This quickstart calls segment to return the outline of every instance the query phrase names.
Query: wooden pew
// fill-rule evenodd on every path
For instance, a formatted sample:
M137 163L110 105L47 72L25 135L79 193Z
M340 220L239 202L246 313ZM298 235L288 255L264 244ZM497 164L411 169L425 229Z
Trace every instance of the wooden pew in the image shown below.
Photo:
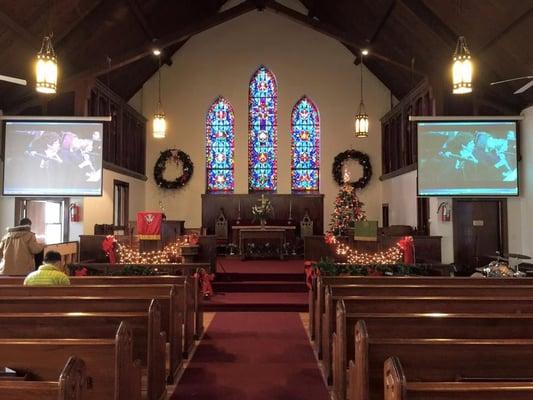
M118 313L129 312L147 312L153 299L157 299L162 304L162 325L164 332L168 331L167 340L169 344L170 370L169 382L173 382L180 370L183 362L182 317L181 313L171 313L169 305L174 295L172 291L168 296L156 296L120 297L86 296L82 297L72 296L26 296L6 297L0 296L0 313L43 313L66 312L76 313L81 312L114 312Z
M133 298L142 297L150 297L160 299L163 311L166 315L173 316L167 321L183 320L183 346L184 356L188 356L194 344L194 328L195 322L194 311L195 301L188 282L184 281L184 285L166 285L162 284L152 285L85 285L54 287L27 287L16 285L0 285L0 296L10 297L19 296L38 296L47 297L56 296L71 297L75 296L82 297L121 297L125 296ZM167 331L170 340L177 336L181 337L173 325L169 323Z
M331 380L331 356L332 336L335 331L335 309L337 301L342 298L350 298L353 296L365 297L366 296L379 296L382 294L389 296L410 296L414 297L427 296L456 297L460 294L461 297L517 297L533 295L533 286L492 286L488 287L480 285L471 286L463 285L458 287L451 285L440 286L436 285L351 285L344 286L333 285L328 285L326 289L325 304L325 309L324 314L320 315L322 322L321 344L315 339L315 347L321 352L327 379Z
M533 365L531 361L533 354L533 339L450 339L374 338L368 334L364 322L359 321L356 327L355 361L350 363L349 373L350 379L350 400L384 399L384 388L383 368L385 361L392 356L400 358L407 376L416 377L416 381L447 382L469 379L492 380L509 380L521 378L533 381Z
M126 322L131 327L133 344L133 358L141 360L141 367L146 368L147 380L147 391L149 400L158 400L166 396L166 371L165 367L166 351L166 333L161 331L161 309L158 301L153 299L148 312L102 313L0 313L0 338L7 339L87 339L110 338L114 337L121 322Z
M358 321L364 321L369 335L375 338L447 338L466 339L470 338L489 339L501 338L512 339L528 338L533 337L533 314L494 314L489 312L481 314L446 314L424 313L410 313L406 314L396 313L383 314L375 313L346 313L344 301L340 300L337 304L336 325L332 348L333 360L332 372L334 389L338 400L346 398L347 372L349 361L353 361L355 352L355 326Z
M193 276L159 275L153 276L90 276L78 277L74 276L70 277L71 285L140 285L165 284L184 285L186 280L189 282L189 287L191 290L187 292L188 302L194 301L194 332L195 338L199 338L203 332L203 311L201 305L201 295L197 278ZM0 276L0 286L5 285L22 285L25 277L11 276Z
M533 398L533 382L500 381L478 382L452 381L430 382L408 381L400 361L397 357L391 357L385 361L384 370L384 400L423 400L427 399L438 400L477 400L481 399L486 400L529 400Z
M97 400L107 399L122 400L141 400L141 370L139 361L134 361L132 357L132 335L131 330L126 323L121 323L114 339L0 339L0 364L8 366L15 370L27 368L29 364L34 378L40 380L51 380L56 379L69 357L74 354L84 360L87 370L87 389L84 395L84 399Z
M28 380L0 380L0 398L3 400L83 400L86 384L86 370L85 363L80 359L76 357L70 357L61 372L57 380L42 381ZM30 365L22 368L31 374L31 362Z
M321 343L322 327L322 319L318 316L324 313L325 309L325 287L329 285L346 285L350 284L371 285L387 284L390 285L446 285L463 286L468 285L501 286L510 286L533 285L533 278L500 278L480 279L457 277L394 277L376 276L372 277L350 276L319 276L312 279L312 287L309 293L309 333L312 339L317 343ZM321 348L317 348L318 358L322 358Z

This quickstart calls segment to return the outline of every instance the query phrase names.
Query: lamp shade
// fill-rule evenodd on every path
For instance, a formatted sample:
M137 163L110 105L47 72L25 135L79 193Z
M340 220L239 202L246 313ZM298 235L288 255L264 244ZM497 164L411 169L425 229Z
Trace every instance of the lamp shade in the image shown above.
M153 122L153 137L156 138L165 138L166 134L166 122L165 115L163 112L159 112L154 115Z
M453 57L452 75L453 81L453 94L462 94L471 93L473 88L472 82L473 76L473 66L469 49L467 47L465 38L460 36Z
M49 36L44 36L41 49L37 55L35 67L36 81L36 91L41 93L50 94L56 93L57 87L58 70L57 59Z
M357 138L364 138L368 137L369 126L369 122L368 115L364 113L361 113L356 115L355 120L355 129L354 133Z

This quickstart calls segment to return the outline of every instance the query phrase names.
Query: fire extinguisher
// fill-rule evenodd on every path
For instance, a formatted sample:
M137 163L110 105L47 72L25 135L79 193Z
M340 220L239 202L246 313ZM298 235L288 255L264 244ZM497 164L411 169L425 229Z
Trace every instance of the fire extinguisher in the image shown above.
M81 216L81 209L79 205L75 203L74 203L69 206L70 221L73 222L80 222Z
M440 213L441 215L441 221L444 222L449 222L451 219L451 210L447 201L445 201L440 203L437 210L437 214Z

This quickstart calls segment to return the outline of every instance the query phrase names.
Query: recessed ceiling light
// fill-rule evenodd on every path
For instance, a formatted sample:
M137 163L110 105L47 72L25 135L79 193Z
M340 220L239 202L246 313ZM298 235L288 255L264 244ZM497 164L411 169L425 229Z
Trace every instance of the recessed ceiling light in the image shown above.
M362 49L361 54L364 56L368 55L369 53L368 49Z
M156 57L157 56L161 55L161 50L159 48L155 48L153 49L153 53Z

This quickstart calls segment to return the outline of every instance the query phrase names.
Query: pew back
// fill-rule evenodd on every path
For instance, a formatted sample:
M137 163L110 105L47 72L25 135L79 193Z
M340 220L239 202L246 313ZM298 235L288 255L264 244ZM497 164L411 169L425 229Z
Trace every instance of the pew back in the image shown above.
M383 367L386 360L392 355L401 359L405 373L417 381L453 381L468 378L506 380L516 378L518 374L533 381L533 365L530 360L533 355L533 340L529 339L446 339L374 338L368 334L365 324L360 321L356 327L356 341L355 360L350 366L351 400L383 399Z
M84 360L87 368L88 386L84 399L90 399L141 400L141 369L138 361L134 362L132 355L132 336L130 328L122 322L114 339L0 339L0 363L16 370L22 370L30 365L33 378L46 381L55 379L71 355L75 354Z
M57 380L51 381L2 380L0 380L0 392L2 400L82 400L83 394L86 389L86 370L85 363L81 359L74 357L70 357ZM30 364L27 369L32 369Z
M528 400L533 398L533 382L509 382L503 381L481 382L418 382L408 381L401 365L400 360L396 357L392 357L386 360L384 367L384 396L385 400L424 400L429 398L433 400L500 400L504 399L509 400Z

